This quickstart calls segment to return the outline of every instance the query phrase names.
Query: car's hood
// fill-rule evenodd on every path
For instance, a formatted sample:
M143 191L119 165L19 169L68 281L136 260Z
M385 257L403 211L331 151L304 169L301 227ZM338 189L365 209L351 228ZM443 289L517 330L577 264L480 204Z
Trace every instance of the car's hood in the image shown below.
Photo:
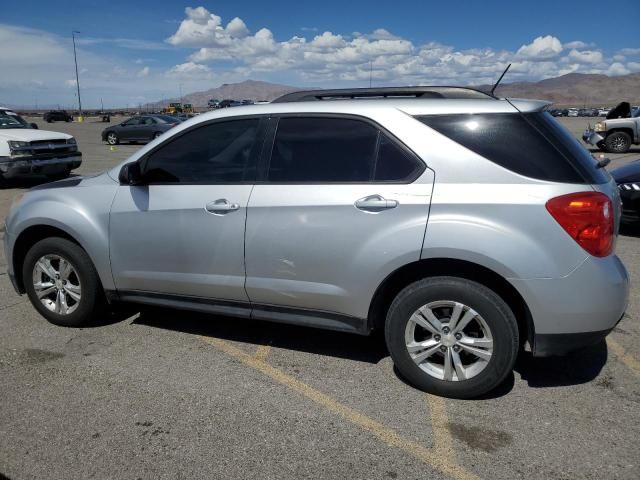
M5 140L27 141L42 140L67 139L72 136L64 133L42 130L22 128L17 129L0 129L0 139Z
M617 183L621 183L636 182L640 181L640 160L637 160L629 164L614 169L610 172L613 177Z
M617 106L610 110L608 114L606 115L606 119L628 118L631 117L631 107L629 102L620 102Z

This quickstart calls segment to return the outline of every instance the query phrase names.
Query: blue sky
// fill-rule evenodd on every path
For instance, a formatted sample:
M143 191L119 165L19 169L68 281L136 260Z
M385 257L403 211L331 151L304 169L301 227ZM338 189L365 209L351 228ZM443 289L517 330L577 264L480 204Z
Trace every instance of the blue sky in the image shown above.
M537 1L525 2L489 0L452 2L414 1L377 2L328 0L308 6L299 1L263 2L254 1L208 2L94 0L72 1L30 0L0 3L0 104L73 104L75 100L70 31L80 30L79 52L80 76L86 106L98 106L101 97L108 106L143 103L183 92L205 89L250 78L304 86L368 85L370 73L375 84L463 83L470 84L489 83L508 62L515 63L509 80L534 80L571 72L618 74L640 72L640 0L616 0L615 15L606 15L603 1ZM606 20L615 18L616 25L608 26Z

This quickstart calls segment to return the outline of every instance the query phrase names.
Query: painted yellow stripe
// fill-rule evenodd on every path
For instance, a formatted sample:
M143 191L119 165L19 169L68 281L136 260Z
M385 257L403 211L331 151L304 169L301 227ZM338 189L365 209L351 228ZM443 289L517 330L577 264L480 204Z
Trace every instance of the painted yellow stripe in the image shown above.
M267 359L269 355L271 348L269 345L260 345L256 350L254 357L258 360L265 362L266 362Z
M244 364L262 373L278 383L294 391L371 434L379 440L391 447L397 448L456 480L479 480L479 477L456 464L450 456L441 456L436 449L431 449L403 437L392 429L339 402L288 374L271 366L265 362L223 340L209 337L200 337L204 341Z
M453 444L453 440L449 430L448 422L449 423L445 399L432 395L427 394L427 402L430 410L431 422L434 438L434 448L438 456L450 458L454 459L456 454Z
M626 349L614 340L608 336L607 343L609 347L620 361L626 365L631 371L640 377L640 362L629 353L625 350Z

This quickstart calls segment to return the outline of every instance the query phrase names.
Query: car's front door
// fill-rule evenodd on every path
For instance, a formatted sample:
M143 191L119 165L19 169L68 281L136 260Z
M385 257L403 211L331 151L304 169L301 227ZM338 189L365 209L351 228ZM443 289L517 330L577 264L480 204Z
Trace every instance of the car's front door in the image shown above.
M138 135L141 119L140 117L133 117L123 123L120 128L118 133L120 140L129 141L136 140Z
M421 160L396 138L375 125L356 118L292 117L279 119L265 178L255 186L250 200L246 236L246 289L255 311L263 308L284 307L325 312L319 315L340 314L361 319L366 318L370 300L377 285L396 268L418 260L424 236L434 175Z
M110 222L110 254L113 276L118 291L141 294L158 293L246 302L244 258L244 237L247 205L255 175L255 164L261 144L261 119L254 117L235 120L219 121L192 128L169 139L140 161L143 184L135 186L120 185L112 206Z

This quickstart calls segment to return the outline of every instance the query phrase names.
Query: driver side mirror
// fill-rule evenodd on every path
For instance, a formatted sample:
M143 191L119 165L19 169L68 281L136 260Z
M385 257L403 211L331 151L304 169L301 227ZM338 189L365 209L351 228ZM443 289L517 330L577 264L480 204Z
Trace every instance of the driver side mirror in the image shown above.
M132 162L124 165L121 169L119 175L119 180L122 185L140 185L143 181L142 177L142 173L138 162Z

